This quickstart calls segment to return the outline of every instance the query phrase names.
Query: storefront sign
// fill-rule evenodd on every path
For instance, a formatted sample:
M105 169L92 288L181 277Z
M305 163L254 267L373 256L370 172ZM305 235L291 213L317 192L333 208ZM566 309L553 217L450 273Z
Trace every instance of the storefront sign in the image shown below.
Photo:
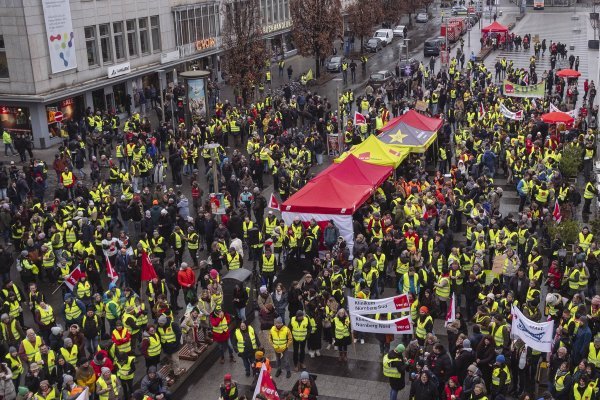
M179 59L180 55L179 50L169 52L161 53L161 64L163 64L175 61Z
M286 20L288 21L285 21L273 24L267 25L263 27L263 33L270 33L289 28L293 25L291 20Z
M108 67L108 78L112 78L130 73L131 71L130 64L128 61L127 63L119 64L114 66Z
M202 51L212 47L216 46L216 39L214 38L209 38L205 39L199 40L195 42L197 52L198 51Z
M47 39L52 73L57 73L73 69L77 67L75 47L75 36L72 24L70 5L69 0L42 0Z
M60 107L63 108L64 108L72 106L76 103L75 102L73 98L68 98L70 99L66 99L62 101L61 100Z

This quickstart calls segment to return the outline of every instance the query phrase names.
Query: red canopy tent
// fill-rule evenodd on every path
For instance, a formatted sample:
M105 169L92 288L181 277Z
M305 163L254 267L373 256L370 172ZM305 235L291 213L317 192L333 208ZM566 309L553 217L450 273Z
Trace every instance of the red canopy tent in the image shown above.
M578 71L571 69L561 69L563 70L559 70L556 74L556 76L570 78L576 78L582 75L581 74L579 71Z
M486 27L482 28L482 33L508 33L509 29L505 26L501 24L496 21L494 21L494 22Z
M340 163L334 163L324 170L316 177L310 181L315 182L326 176L330 176L338 179L343 182L358 185L369 185L376 188L382 184L393 171L391 166L381 166L372 164L365 162L351 154Z
M574 118L572 117L568 114L563 112L559 112L555 111L555 112L546 113L541 116L541 120L546 123L552 124L557 123L562 123L569 124L574 122Z

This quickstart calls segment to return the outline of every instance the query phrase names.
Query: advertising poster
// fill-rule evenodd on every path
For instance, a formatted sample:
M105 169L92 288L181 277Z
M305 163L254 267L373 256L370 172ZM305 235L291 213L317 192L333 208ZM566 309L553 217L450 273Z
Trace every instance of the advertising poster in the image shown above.
M70 5L69 0L42 0L47 39L52 73L57 73L73 69L77 67L75 47L75 37L72 24Z
M195 122L201 118L206 117L207 112L206 105L206 95L205 84L204 79L188 79L188 98L189 110L192 122Z

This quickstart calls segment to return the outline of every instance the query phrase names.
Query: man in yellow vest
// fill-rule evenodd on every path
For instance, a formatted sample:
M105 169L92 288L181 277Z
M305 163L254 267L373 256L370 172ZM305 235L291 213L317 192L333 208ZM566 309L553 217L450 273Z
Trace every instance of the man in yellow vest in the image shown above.
M245 370L245 374L248 378L251 374L251 365L254 361L255 357L255 352L261 347L261 343L252 326L248 325L243 320L232 336L232 346L236 349L238 356L242 358Z
M33 329L28 329L26 332L26 337L21 343L19 347L19 355L21 359L25 362L31 363L39 356L40 352L40 348L43 342L42 338L36 334Z
M41 335L45 343L49 343L49 340L51 332L51 328L56 325L56 321L54 313L53 308L42 300L39 303L35 310L34 319L38 326Z
M584 192L584 204L582 214L590 214L591 212L590 207L593 199L598 196L598 191L596 187L595 177L592 177L586 184Z
M154 325L148 325L147 330L143 334L141 345L141 351L144 357L145 361L145 365L147 370L151 367L157 367L160 362L160 358L162 351L161 338L157 333Z
M66 167L65 168L61 174L60 179L60 183L62 183L65 188L70 196L69 199L74 199L74 192L73 190L77 179L73 172Z
M124 353L117 351L117 356L114 364L116 368L116 374L118 378L121 382L123 391L123 399L129 399L133 391L133 381L136 369L135 364L135 356Z
M308 335L313 328L308 317L305 317L303 310L298 310L295 316L291 318L290 325L293 341L293 360L296 372L300 369L305 369L304 365L306 341Z
M383 375L389 379L390 389L390 399L396 400L399 391L405 387L405 372L406 362L404 356L405 346L402 344L398 344L395 349L385 354L382 361L383 367Z
M290 365L287 350L291 347L293 342L292 333L288 327L284 325L281 317L277 317L273 326L270 331L269 340L275 352L277 364L277 370L274 377L279 377L282 371L282 367L286 369L286 379L291 377Z
M158 325L157 332L161 340L162 350L168 357L170 361L172 370L174 371L174 375L179 377L186 369L180 368L178 351L180 347L181 330L178 324L172 322L166 315L163 314L158 317Z
M600 368L600 335L596 335L594 338L593 343L589 343L588 350L587 358L587 362L594 365L596 369Z

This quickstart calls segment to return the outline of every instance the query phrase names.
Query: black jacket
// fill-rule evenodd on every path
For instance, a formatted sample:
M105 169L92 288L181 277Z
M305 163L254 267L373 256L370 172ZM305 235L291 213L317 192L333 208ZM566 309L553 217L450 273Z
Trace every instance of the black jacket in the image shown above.
M412 400L436 400L439 398L438 389L435 384L431 380L431 376L427 383L422 383L420 377L413 381L411 386L409 398Z

